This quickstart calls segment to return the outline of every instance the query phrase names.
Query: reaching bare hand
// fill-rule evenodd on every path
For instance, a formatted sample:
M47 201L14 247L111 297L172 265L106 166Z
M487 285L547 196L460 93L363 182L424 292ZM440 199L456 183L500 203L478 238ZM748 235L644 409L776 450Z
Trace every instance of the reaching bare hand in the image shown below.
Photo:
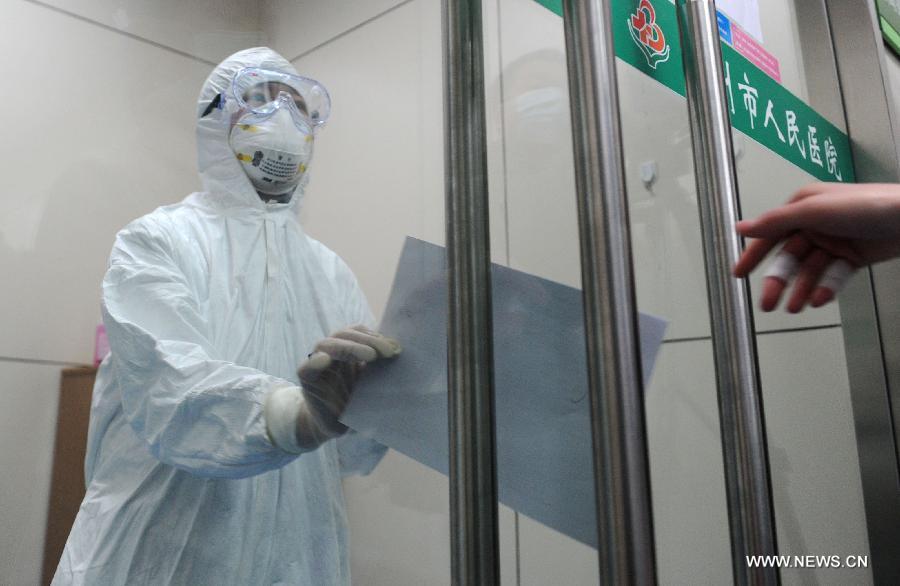
M793 281L794 287L787 304L787 310L793 313L801 311L806 304L818 307L831 301L854 269L900 256L900 184L863 184L813 183L799 190L786 204L763 214L756 219L737 222L736 229L740 235L757 239L749 244L734 267L735 277L747 277L774 248L783 243L773 266L764 279L761 308L768 312L776 307L786 288Z

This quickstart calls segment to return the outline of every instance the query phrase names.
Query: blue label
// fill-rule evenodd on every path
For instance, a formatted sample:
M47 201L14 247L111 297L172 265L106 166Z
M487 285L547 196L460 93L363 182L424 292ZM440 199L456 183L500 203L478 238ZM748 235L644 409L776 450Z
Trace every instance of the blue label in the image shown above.
M731 22L728 17L721 12L717 10L717 17L719 33L721 40L727 44L732 45L732 33Z

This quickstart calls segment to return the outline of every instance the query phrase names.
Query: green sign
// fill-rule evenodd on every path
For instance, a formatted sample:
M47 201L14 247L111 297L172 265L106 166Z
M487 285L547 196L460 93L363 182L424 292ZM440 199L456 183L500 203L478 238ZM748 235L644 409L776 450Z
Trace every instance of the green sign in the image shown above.
M721 44L732 126L818 179L825 181L853 182L855 178L849 139L843 132L786 89L726 43ZM685 96L685 83L675 6L668 0L613 0L612 8L615 48L617 57L681 95ZM536 0L557 14L562 15L561 0ZM900 0L887 0L897 4Z
M888 45L900 56L900 0L877 0L877 7L879 14L879 19L884 38Z

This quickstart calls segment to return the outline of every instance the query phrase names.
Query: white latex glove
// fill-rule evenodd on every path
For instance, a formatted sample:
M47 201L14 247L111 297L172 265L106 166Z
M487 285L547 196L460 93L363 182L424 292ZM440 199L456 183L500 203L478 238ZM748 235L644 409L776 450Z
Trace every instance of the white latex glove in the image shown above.
M362 367L367 363L383 358L392 358L402 351L397 341L361 326L354 326L337 332L318 342L313 352L300 366L298 373L302 388L290 387L278 389L271 393L266 403L266 420L270 435L275 443L285 450L300 453L315 449L326 441L346 433L346 427L338 421L349 401L353 386Z

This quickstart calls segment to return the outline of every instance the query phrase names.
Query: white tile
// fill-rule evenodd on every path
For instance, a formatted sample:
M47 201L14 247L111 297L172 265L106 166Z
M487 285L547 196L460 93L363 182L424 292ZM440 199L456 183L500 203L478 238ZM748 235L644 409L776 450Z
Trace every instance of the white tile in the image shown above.
M0 415L0 469L5 471L5 478L0 484L0 526L5 529L0 532L0 584L38 584L41 577L52 463L61 367L17 362L0 361L0 399L3 403Z
M564 584L568 586L587 586L599 584L599 566L598 555L596 550L520 514L519 523L520 586L542 586L550 584Z
M838 327L822 330L761 335L758 341L779 551L785 555L869 555L869 551L856 439L842 334ZM828 569L782 570L783 584L872 584L870 569Z
M311 0L261 0L259 4L261 29L265 32L271 47L283 53L287 59L292 59L347 32L357 26L403 3L403 0L330 0L326 2Z
M392 450L369 477L349 477L344 483L351 537L350 549L353 583L361 586L438 585L451 583L450 566L449 489L447 477ZM516 585L516 535L515 514L508 507L500 506L500 536L501 584L511 586Z
M151 2L131 0L34 0L35 5L46 5L194 56L216 64L235 51L265 43L265 37L261 32L258 3L233 0L194 0L187 2L176 0L166 0ZM90 65L101 65L105 61L85 62ZM155 69L151 71L162 72L166 69ZM55 38L42 35L42 39ZM46 8L42 8L45 13L50 11Z
M386 586L398 584L450 584L449 497L447 478L392 450L369 477L350 477L343 482L351 536L350 548L353 583L362 586Z
M0 62L0 76L30 90L27 99L18 100L16 115L6 121L6 135L17 137L0 145L5 172L0 177L0 261L4 274L16 276L0 286L0 305L10 309L0 315L0 355L82 362L92 359L94 329L99 320L99 288L115 233L129 221L162 204L177 201L199 187L194 141L194 122L196 98L209 66L27 2L9 2L0 4L0 23L16 23L0 36L0 49L8 55L28 54L28 59L7 59ZM48 85L47 72L54 72Z
M664 343L655 367L652 380L646 392L646 406L658 578L660 584L728 584L731 579L731 556L715 377L710 341Z
M440 4L422 1L407 4L337 39L295 63L299 70L320 80L330 90L333 101L332 119L318 136L311 171L311 181L300 218L309 232L339 253L352 266L377 316L385 305L404 236L409 235L442 245L444 241L444 199Z
M522 519L513 509L501 504L498 509L498 514L500 558L501 586L519 586L519 572L518 561L519 557L518 544L518 527L517 518Z
M508 266L507 210L506 155L504 140L504 105L501 78L503 64L501 60L501 16L499 12L501 0L488 0L483 3L484 67L486 114L486 130L491 253L494 262Z

